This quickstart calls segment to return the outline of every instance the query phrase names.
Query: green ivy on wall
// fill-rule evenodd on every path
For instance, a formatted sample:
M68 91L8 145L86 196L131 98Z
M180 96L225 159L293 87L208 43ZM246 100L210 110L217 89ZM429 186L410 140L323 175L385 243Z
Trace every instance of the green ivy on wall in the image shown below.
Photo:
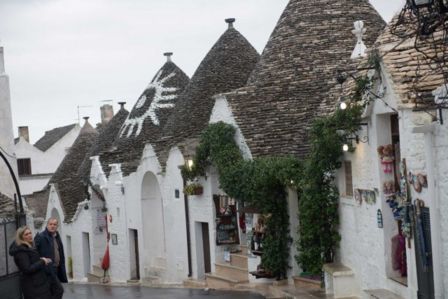
M338 209L339 193L334 180L335 171L341 166L342 146L349 136L355 133L359 128L362 106L352 105L345 110L338 110L328 116L316 119L313 123L309 136L311 147L310 152L304 163L303 177L299 184L302 191L299 200L299 236L297 261L305 272L320 274L324 263L333 262L336 250L340 240L338 229L339 220L338 215Z
M323 263L332 261L340 239L337 229L338 223L338 191L334 183L334 171L340 167L340 158L342 154L342 145L346 137L358 130L361 111L361 106L351 106L345 110L338 110L334 114L315 120L310 133L311 152L304 162L294 157L284 156L257 158L253 160L244 160L234 138L236 128L222 122L212 124L202 133L199 146L197 148L192 168L182 167L182 174L185 179L192 180L205 174L208 166L213 165L217 168L221 188L230 196L257 208L264 214L269 215L266 225L267 229L263 244L262 266L278 278L286 277L287 268L291 267L288 263L289 251L291 244L286 186L296 187L299 198L299 236L297 261L306 272L321 273ZM337 130L343 130L343 134L338 134Z

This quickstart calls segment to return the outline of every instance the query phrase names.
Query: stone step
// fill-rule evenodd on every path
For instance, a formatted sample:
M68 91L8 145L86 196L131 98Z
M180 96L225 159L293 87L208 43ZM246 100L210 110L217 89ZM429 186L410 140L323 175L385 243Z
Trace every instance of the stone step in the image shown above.
M322 285L321 281L307 278L298 276L294 276L293 278L295 287L298 288L304 288L317 289L321 289L321 285Z
M230 289L234 287L236 285L240 283L245 283L249 281L247 280L243 281L243 280L232 279L227 277L225 277L215 274L207 273L206 276L207 287L209 288L220 289Z
M243 281L247 281L249 278L249 274L247 268L246 269L230 265L231 264L215 263L215 267L216 275L223 277L227 277L236 280Z
M249 249L247 245L239 245L239 247L241 251L241 253L239 254L244 255L248 255Z
M148 276L141 279L141 284L144 286L156 286L161 284L161 278L157 276Z
M327 294L331 294L334 298L339 299L345 298L356 297L360 295L360 290L355 278L354 273L351 269L344 265L340 263L330 263L328 264L324 264L323 268L325 276L325 290Z
M103 275L99 276L95 274L91 273L87 273L87 281L90 282L97 283L101 283L101 281L103 277Z
M230 264L233 266L241 268L248 270L248 257L247 255L239 254L231 254L231 260Z
M198 280L190 278L183 281L183 286L187 288L205 288L207 287L207 283L206 280Z
M373 289L371 290L365 290L364 292L372 298L377 299L403 299L402 297L390 291L383 289Z
M102 276L104 275L104 271L101 267L101 266L96 265L92 265L92 269L91 273L95 275L103 277Z

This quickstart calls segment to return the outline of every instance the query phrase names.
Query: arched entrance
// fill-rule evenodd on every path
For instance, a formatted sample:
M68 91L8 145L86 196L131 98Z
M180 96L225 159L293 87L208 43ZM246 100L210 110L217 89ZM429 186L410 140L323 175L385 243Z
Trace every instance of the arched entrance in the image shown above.
M142 212L142 234L143 252L142 256L143 262L143 270L142 274L145 276L154 275L154 268L159 268L161 265L157 262L164 258L165 246L165 235L162 197L156 176L151 172L147 172L144 176L142 183Z

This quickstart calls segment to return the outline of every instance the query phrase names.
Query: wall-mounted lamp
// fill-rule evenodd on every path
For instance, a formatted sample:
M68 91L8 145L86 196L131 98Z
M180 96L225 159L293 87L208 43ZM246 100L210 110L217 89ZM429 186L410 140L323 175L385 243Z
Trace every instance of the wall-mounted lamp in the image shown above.
M193 159L188 159L187 162L187 167L191 170L194 164L194 163Z
M357 134L355 134L352 136L346 137L346 142L343 144L342 149L345 153L346 152L350 150L350 148L354 148L352 143L354 140L356 144L359 144L360 142L364 143L368 143L369 140L368 135L368 124L366 123L361 123L358 125L362 126L366 126L367 130L367 134L365 136L361 136ZM338 134L342 134L343 130L337 130L337 132Z

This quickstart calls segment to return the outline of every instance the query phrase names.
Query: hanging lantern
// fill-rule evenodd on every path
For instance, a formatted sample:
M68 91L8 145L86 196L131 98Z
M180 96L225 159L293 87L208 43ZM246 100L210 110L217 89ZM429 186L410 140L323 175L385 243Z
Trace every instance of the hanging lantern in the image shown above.
M377 224L378 228L383 228L383 218L382 214L381 209L378 209L377 212Z
M349 148L348 144L343 144L342 148L344 152L346 152L350 149Z

